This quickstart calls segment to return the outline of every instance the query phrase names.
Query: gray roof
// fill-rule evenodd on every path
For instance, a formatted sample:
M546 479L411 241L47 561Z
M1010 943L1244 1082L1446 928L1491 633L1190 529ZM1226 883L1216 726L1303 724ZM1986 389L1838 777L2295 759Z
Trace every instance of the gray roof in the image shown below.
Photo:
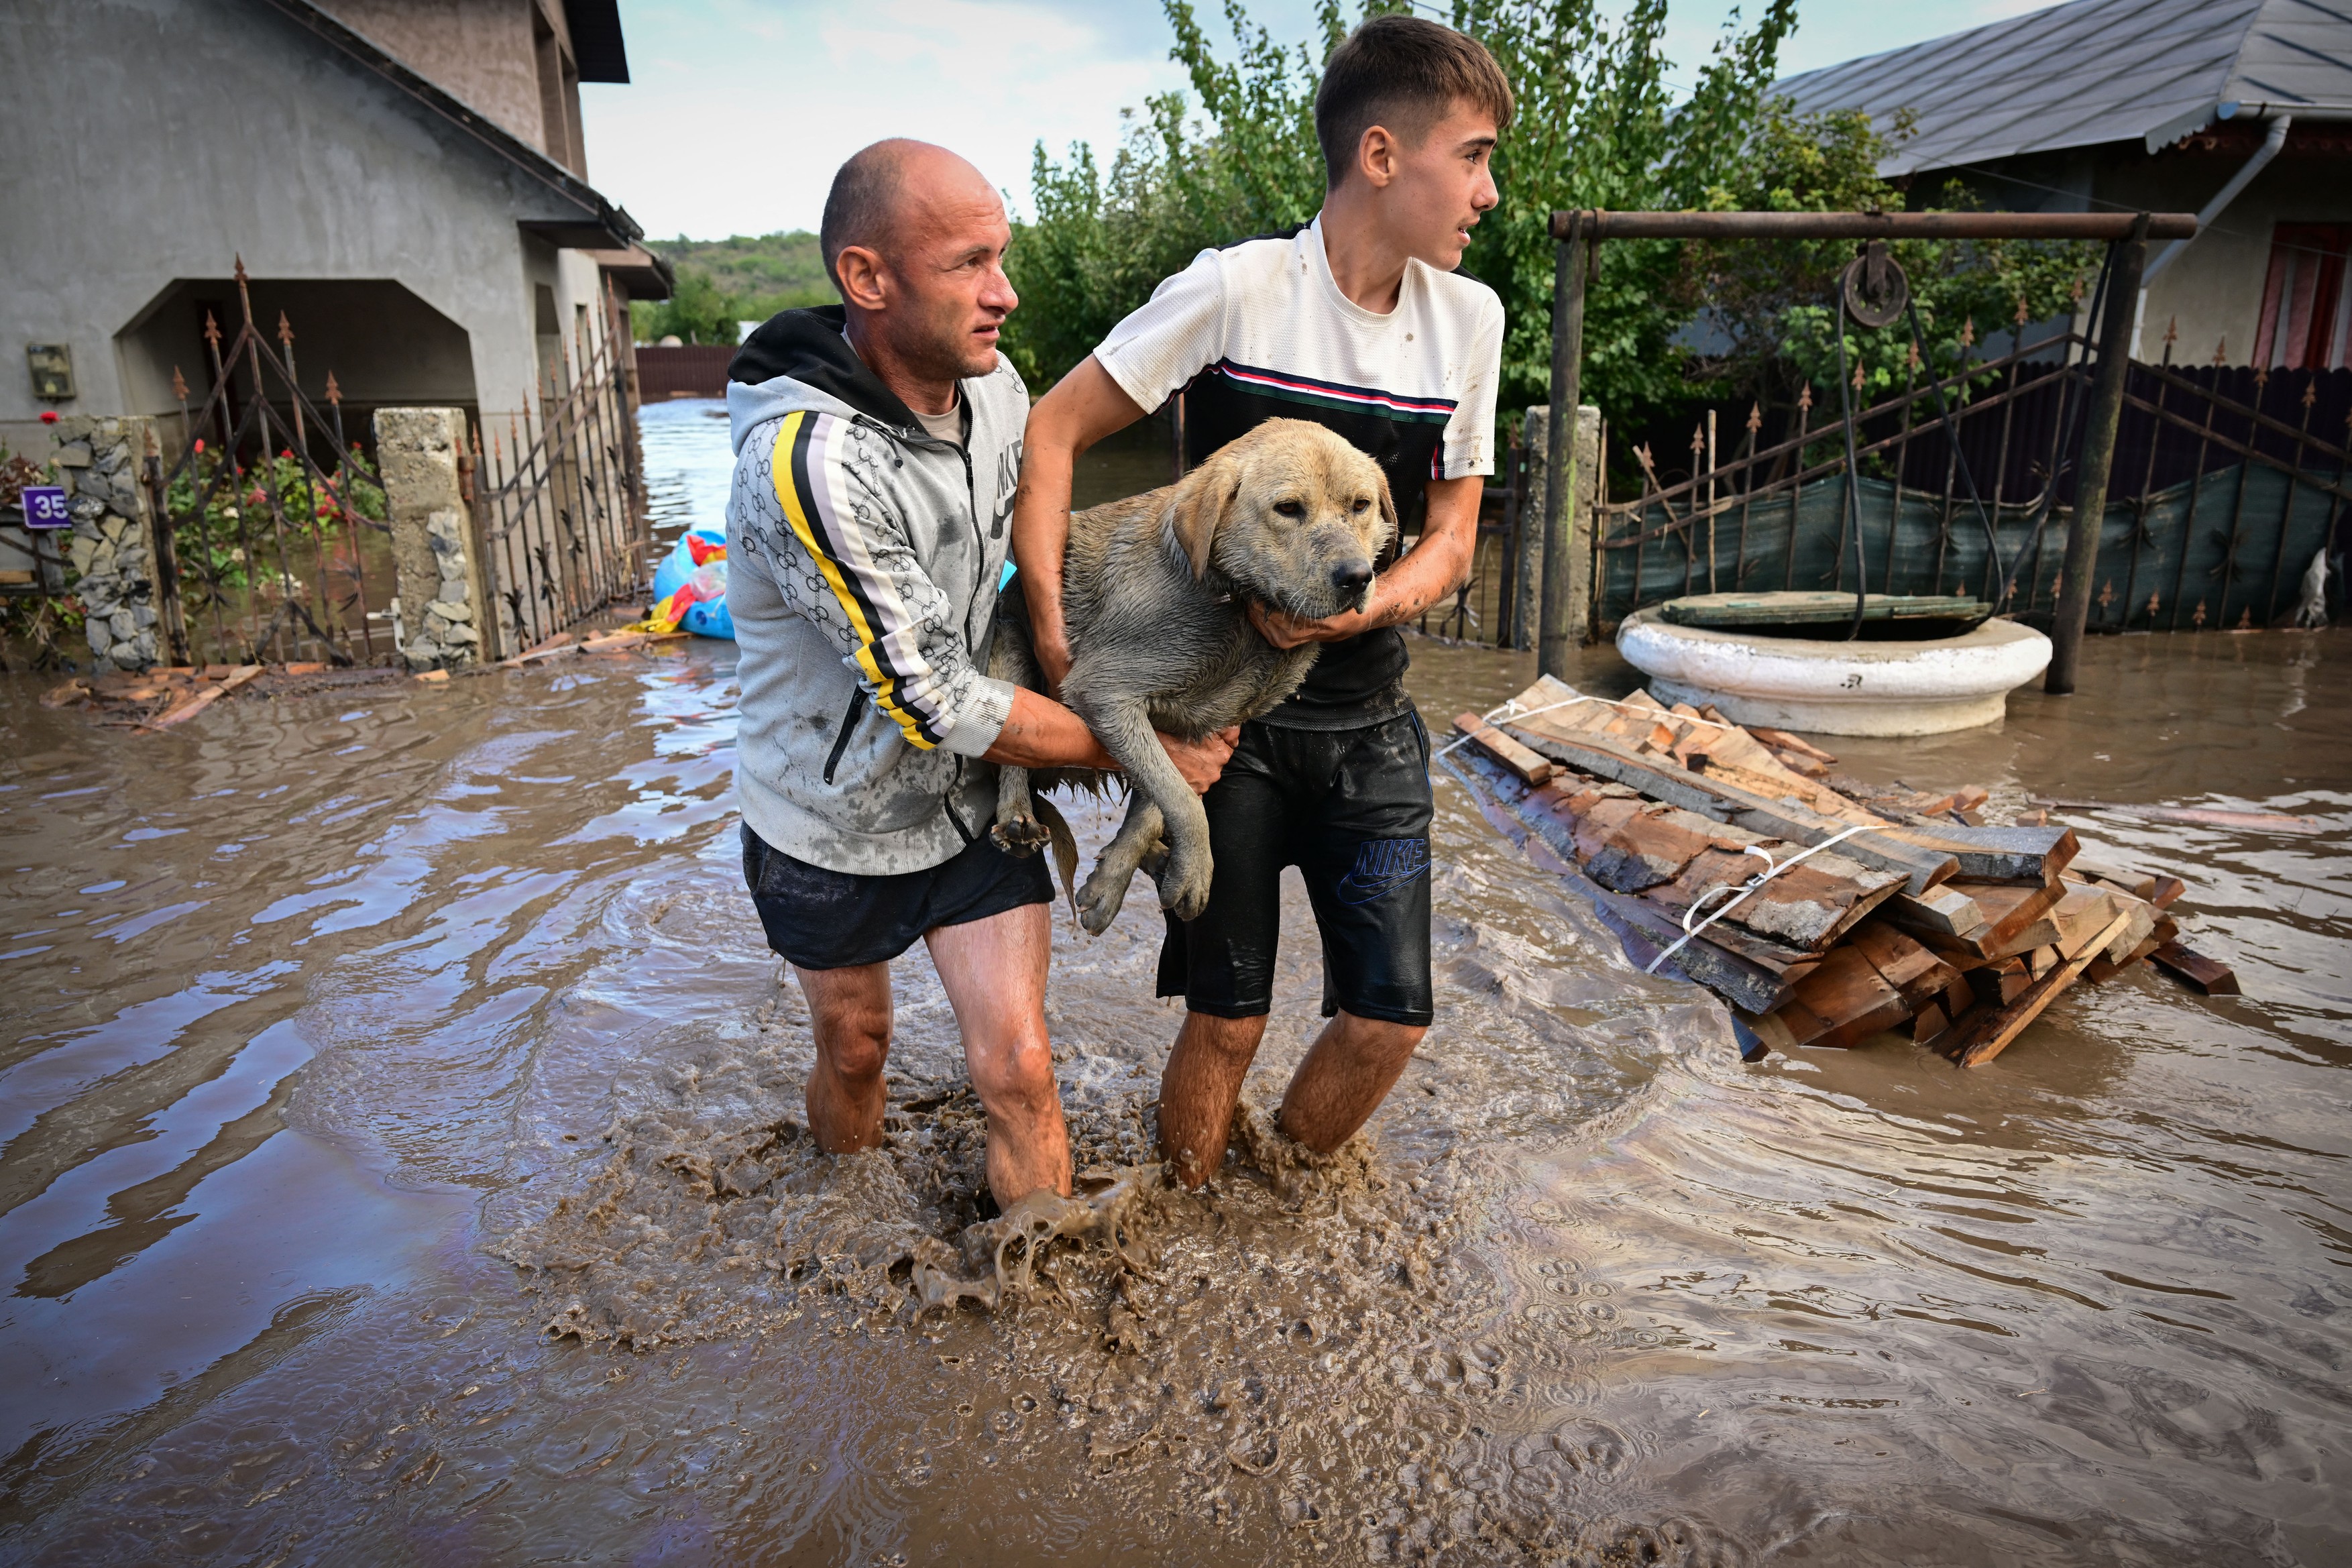
M1916 132L1881 167L1888 174L1986 163L2025 153L2138 140L2151 152L2216 120L2281 112L2335 119L2352 117L2352 0L2076 0L2030 15L1783 79L1778 86L1803 111L1864 109L1883 131L1904 108L1916 116Z

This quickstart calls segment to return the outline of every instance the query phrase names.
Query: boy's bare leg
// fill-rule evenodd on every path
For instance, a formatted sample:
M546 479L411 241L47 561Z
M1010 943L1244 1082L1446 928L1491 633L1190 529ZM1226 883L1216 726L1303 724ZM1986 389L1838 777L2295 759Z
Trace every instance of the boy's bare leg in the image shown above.
M1188 1010L1163 1073L1159 1116L1160 1152L1176 1163L1179 1178L1187 1188L1198 1188L1223 1166L1233 1116L1245 1076L1267 1026L1265 1016L1234 1019Z
M1361 1017L1340 1011L1328 1023L1294 1075L1281 1108L1279 1124L1284 1133L1319 1153L1330 1153L1355 1133L1391 1091L1427 1028Z
M935 928L926 938L962 1037L970 1078L988 1116L987 1170L991 1190L1001 1210L1042 1187L1066 1195L1071 1190L1071 1157L1043 1009L1050 948L1052 905L1032 903L971 922Z
M880 1144L887 1100L883 1074L893 1024L888 962L844 968L810 970L794 965L794 973L810 1007L817 1059L806 1089L806 1106L812 1132L820 1149L839 1154Z

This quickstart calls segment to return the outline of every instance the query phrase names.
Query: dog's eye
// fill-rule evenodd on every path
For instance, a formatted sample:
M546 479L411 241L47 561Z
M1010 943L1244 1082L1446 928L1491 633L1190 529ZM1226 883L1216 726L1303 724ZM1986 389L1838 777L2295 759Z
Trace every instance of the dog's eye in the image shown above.
M1304 517L1306 510L1302 503L1295 500L1286 500L1275 503L1274 510L1279 515L1291 519L1299 519Z
M1368 510L1371 504L1369 499L1359 497L1351 503L1351 513L1360 514Z

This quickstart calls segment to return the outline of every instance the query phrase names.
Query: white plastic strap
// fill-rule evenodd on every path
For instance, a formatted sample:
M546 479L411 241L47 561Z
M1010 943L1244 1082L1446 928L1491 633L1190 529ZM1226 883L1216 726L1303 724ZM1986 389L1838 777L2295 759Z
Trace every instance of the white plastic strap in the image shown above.
M1696 899L1682 919L1685 934L1645 966L1644 973L1654 973L1686 944L1751 896L1770 880L1814 855L1860 833L1879 830L1874 825L1857 825L1849 827L1776 865L1769 852L1757 846L1747 846L1743 852L1764 859L1767 868L1738 888L1735 896L1695 926L1691 923L1713 896L1729 890L1728 884L1711 889Z

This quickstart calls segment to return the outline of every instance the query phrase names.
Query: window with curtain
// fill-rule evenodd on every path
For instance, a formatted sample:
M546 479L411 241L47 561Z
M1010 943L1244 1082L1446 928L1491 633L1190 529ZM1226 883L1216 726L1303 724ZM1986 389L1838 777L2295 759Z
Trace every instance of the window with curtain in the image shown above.
M2352 225L2282 223L2274 227L2253 363L2263 366L2289 369L2333 369L2346 366L2352 329L2352 292L2345 289L2347 250L2352 248Z

